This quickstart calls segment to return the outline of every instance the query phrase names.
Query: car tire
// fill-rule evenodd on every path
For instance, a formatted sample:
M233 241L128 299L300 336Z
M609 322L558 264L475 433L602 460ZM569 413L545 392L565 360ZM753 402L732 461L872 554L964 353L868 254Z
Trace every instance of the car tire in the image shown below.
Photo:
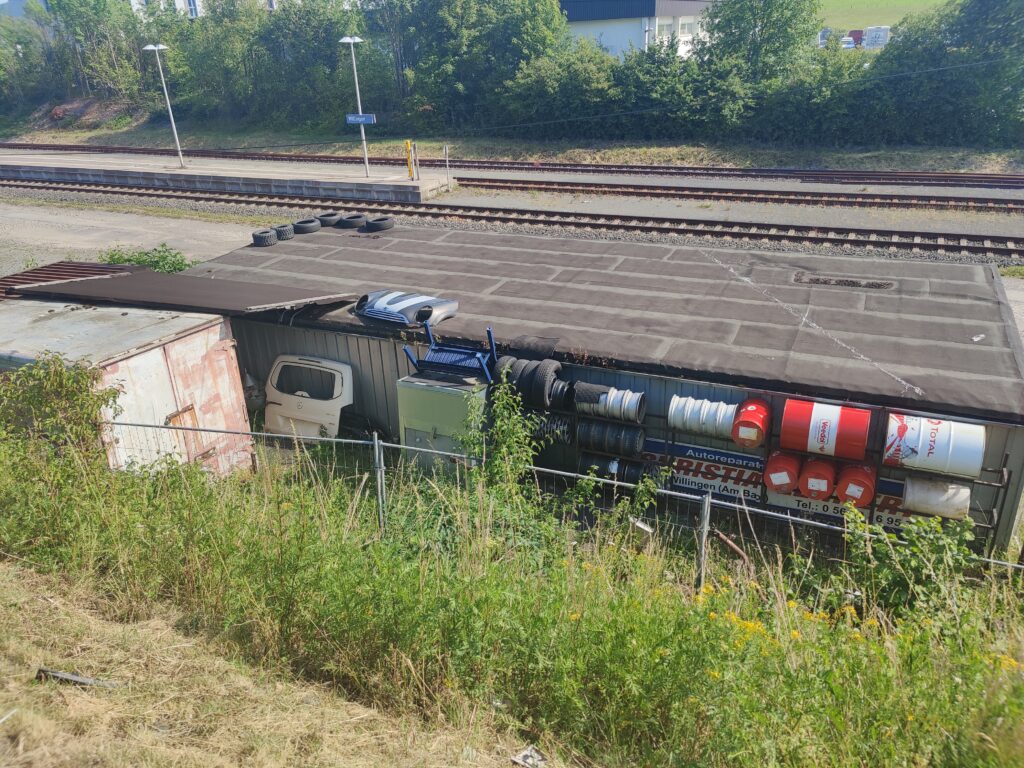
M519 359L512 363L509 369L509 383L518 389L518 383L523 374L524 370L530 361Z
M394 217L386 216L367 220L365 224L365 230L368 232L379 232L392 229L395 225Z
M319 220L315 218L311 218L298 221L294 223L293 227L296 234L308 234L316 232L322 228Z
M335 211L322 214L319 214L315 217L320 223L323 228L334 227L343 216L344 215L340 212Z
M532 405L536 408L547 410L551 408L551 395L553 386L558 374L561 370L561 365L557 360L546 359L540 363L535 372L531 383L530 398Z
M274 225L272 228L275 232L279 241L283 241L293 239L295 235L295 231L293 225L289 223L284 224Z
M261 229L253 232L252 235L253 244L258 247L274 246L278 241L277 233L272 229Z
M343 216L335 223L334 227L345 229L357 229L364 226L368 220L364 214L356 213Z
M494 373L494 380L501 383L504 372L509 369L517 360L517 358L510 356L502 356L497 361Z

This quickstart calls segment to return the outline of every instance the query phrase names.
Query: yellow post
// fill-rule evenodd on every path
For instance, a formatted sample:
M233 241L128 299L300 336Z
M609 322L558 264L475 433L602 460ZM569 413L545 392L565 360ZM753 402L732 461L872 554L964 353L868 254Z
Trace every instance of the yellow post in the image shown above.
M407 162L409 177L410 181L415 179L412 155L412 144L410 140L406 140L405 145L407 157Z

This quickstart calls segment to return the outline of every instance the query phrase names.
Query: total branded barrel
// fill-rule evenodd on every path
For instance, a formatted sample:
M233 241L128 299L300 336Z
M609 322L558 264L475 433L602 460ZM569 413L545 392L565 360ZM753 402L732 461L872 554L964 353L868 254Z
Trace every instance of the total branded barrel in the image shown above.
M887 465L976 479L980 476L983 465L986 442L986 428L980 425L914 416L890 412L883 462Z
M734 442L738 445L749 448L758 448L764 441L770 421L770 409L767 402L758 398L751 398L742 403L737 410L732 424L731 435Z
M836 473L836 466L834 462L828 459L813 457L807 459L803 464L799 481L800 494L807 498L817 500L824 500L831 497L835 487Z
M831 456L857 461L863 460L867 450L871 413L865 409L800 400L788 399L785 405L782 421L780 439L781 447L788 450L803 451L816 455Z
M836 483L836 495L840 502L850 502L860 508L869 506L875 497L876 479L877 474L874 466L867 464L846 465L840 470L838 479Z
M796 488L799 481L802 462L802 456L777 450L770 454L765 465L764 478L765 485L771 490L783 494L789 494Z

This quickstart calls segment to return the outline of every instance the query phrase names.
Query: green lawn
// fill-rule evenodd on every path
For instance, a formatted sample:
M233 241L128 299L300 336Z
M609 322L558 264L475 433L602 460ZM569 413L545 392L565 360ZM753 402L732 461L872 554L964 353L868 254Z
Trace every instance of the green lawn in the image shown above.
M826 26L838 31L847 31L851 29L864 29L871 26L893 25L907 15L922 12L943 4L944 0L822 0L822 14Z

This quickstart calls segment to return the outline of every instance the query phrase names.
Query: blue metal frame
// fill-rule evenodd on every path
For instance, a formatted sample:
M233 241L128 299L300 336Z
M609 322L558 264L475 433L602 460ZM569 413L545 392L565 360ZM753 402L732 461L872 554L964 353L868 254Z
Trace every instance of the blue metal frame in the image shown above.
M483 352L475 349L439 342L435 339L429 322L425 322L424 327L430 345L424 357L418 360L408 346L404 345L403 350L417 372L428 371L435 371L460 375L470 374L483 376L489 384L493 383L492 371L497 361L497 350L492 328L487 326L488 350Z

